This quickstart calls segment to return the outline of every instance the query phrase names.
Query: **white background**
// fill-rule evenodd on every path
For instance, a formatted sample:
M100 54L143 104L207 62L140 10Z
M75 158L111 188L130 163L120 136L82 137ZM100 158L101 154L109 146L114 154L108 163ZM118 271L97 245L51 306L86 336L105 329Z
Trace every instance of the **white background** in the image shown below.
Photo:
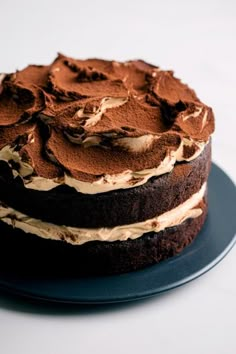
M213 107L216 118L216 131L213 141L213 158L235 181L236 177L236 117L235 113L236 95L236 4L234 0L216 1L173 1L169 0L155 1L130 1L126 0L108 1L103 0L53 1L0 0L0 72L9 72L22 68L30 63L46 64L53 60L58 51L77 58L100 57L121 60L136 58L141 58L167 69L174 69L177 76L194 88L202 100ZM0 293L0 354L48 354L107 353L192 354L236 354L236 283L235 279L236 261L236 246L219 265L202 277L183 287L154 298L129 304L97 307L87 307L32 304Z

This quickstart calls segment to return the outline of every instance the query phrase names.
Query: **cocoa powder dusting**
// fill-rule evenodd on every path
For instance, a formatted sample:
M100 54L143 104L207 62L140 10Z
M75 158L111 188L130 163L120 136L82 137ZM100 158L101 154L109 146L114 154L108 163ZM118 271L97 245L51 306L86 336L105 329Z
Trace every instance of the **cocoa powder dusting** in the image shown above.
M52 64L48 66L31 65L24 69L15 73L6 75L0 87L0 149L7 145L14 146L18 144L17 151L29 161L34 168L34 174L47 178L60 177L65 171L75 178L91 182L107 174L114 174L129 170L135 171L157 167L170 150L176 150L184 137L194 141L207 141L214 130L214 117L211 109L200 101L193 90L174 77L173 72L160 70L159 68L140 60L120 62L97 59L77 60L59 54ZM114 143L116 139L127 138L131 139L150 135L157 138L143 149L133 151ZM195 153L197 146L184 146L184 158L189 158ZM103 143L99 146L89 145L85 147L82 143L94 137Z

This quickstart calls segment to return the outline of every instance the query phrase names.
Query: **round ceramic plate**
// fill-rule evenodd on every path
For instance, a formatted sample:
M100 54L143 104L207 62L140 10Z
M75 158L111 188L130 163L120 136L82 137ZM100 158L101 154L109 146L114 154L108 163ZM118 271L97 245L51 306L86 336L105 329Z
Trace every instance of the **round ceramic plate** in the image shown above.
M36 278L19 275L16 270L15 274L0 270L0 286L5 289L14 293L34 298L67 303L82 303L87 304L110 303L134 300L154 295L174 288L184 284L198 277L208 271L220 261L229 252L236 240L236 220L235 216L236 194L236 190L233 183L229 178L220 168L213 164L209 180L208 192L209 194L209 212L207 220L202 230L193 243L189 246L179 255L143 270L120 275L101 277L78 278L74 277L60 278L51 276Z

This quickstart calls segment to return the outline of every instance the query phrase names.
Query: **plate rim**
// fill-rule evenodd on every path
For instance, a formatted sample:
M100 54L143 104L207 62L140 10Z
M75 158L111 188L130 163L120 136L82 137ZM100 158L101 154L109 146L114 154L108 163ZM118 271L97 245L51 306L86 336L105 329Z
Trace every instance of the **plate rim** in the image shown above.
M0 288L7 292L26 298L49 302L75 304L81 304L88 305L97 304L120 303L147 298L174 289L190 282L206 273L219 263L226 256L236 243L236 232L230 239L230 240L216 257L210 260L207 264L176 281L166 285L160 286L157 289L152 287L150 289L146 288L141 291L133 292L129 292L125 295L120 294L107 296L107 294L102 297L87 296L86 299L83 295L73 294L67 295L67 297L56 294L44 295L46 294L37 294L37 289L24 289L15 283L8 280L8 282L3 280L0 272ZM86 281L95 282L105 282L114 279L119 280L125 279L130 277L134 279L139 277L138 276L144 272L144 277L153 271L158 275L158 270L170 264L170 263L174 264L177 260L181 260L190 249L194 249L195 243L195 239L185 250L178 255L161 262L161 263L150 266L144 269L133 272L122 274L98 277L90 277L86 278ZM215 163L212 163L212 171L216 174L220 174L219 178L223 178L231 184L231 187L235 187L234 183L224 170ZM198 237L203 233L203 229L207 227L208 217L205 224L197 237ZM64 278L54 280L54 282L65 282ZM84 278L76 278L77 281L83 282ZM211 210L211 205L209 208L209 213ZM53 280L50 277L48 281ZM71 278L71 280L75 280L75 278Z
M67 304L90 305L97 305L121 303L136 301L149 298L176 289L185 285L191 282L205 274L220 263L224 259L234 246L236 243L236 234L233 239L222 253L214 260L206 266L200 270L194 273L188 277L179 282L173 283L169 286L157 291L155 290L148 292L144 292L141 294L131 295L126 297L122 296L112 299L103 297L105 298L98 300L82 299L82 298L78 300L57 298L52 296L42 296L32 293L28 291L20 290L10 286L0 284L0 289L11 294L27 299L33 299L44 302L50 303ZM158 264L152 266L157 268Z

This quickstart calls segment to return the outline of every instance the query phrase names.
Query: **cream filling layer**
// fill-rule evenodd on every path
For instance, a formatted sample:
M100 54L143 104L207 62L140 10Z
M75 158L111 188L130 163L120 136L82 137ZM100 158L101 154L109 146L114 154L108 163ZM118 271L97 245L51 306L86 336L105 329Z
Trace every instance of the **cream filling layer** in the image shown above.
M4 79L6 76L6 74L2 73L0 73L0 95L2 93L3 89L2 83Z
M144 234L150 232L159 232L165 228L175 226L180 224L189 218L196 218L202 214L202 209L198 205L203 198L206 190L206 183L204 183L199 191L191 196L188 200L169 211L148 220L127 225L123 225L110 228L81 228L65 226L61 226L46 222L38 219L32 218L9 207L0 205L0 220L14 227L22 230L27 233L31 233L43 238L57 240L62 240L75 245L80 245L92 241L124 241L128 239L135 239L140 237Z
M208 142L197 142L184 138L177 150L170 150L161 163L156 167L139 171L127 170L121 173L112 175L106 174L94 182L87 182L78 180L65 173L63 177L53 179L49 179L38 176L33 176L33 167L27 163L23 162L18 152L8 145L3 148L0 152L0 160L3 160L9 163L12 160L18 163L19 168L17 171L13 169L14 176L19 175L23 179L25 187L31 189L44 191L48 191L60 185L64 184L74 188L80 193L89 194L105 193L114 190L131 188L145 184L150 178L159 176L169 172L173 169L176 162L181 161L190 161L196 159L202 152ZM197 145L198 149L190 158L184 158L184 146Z
M6 76L6 74L2 73L0 73L0 85L1 85L3 81Z

